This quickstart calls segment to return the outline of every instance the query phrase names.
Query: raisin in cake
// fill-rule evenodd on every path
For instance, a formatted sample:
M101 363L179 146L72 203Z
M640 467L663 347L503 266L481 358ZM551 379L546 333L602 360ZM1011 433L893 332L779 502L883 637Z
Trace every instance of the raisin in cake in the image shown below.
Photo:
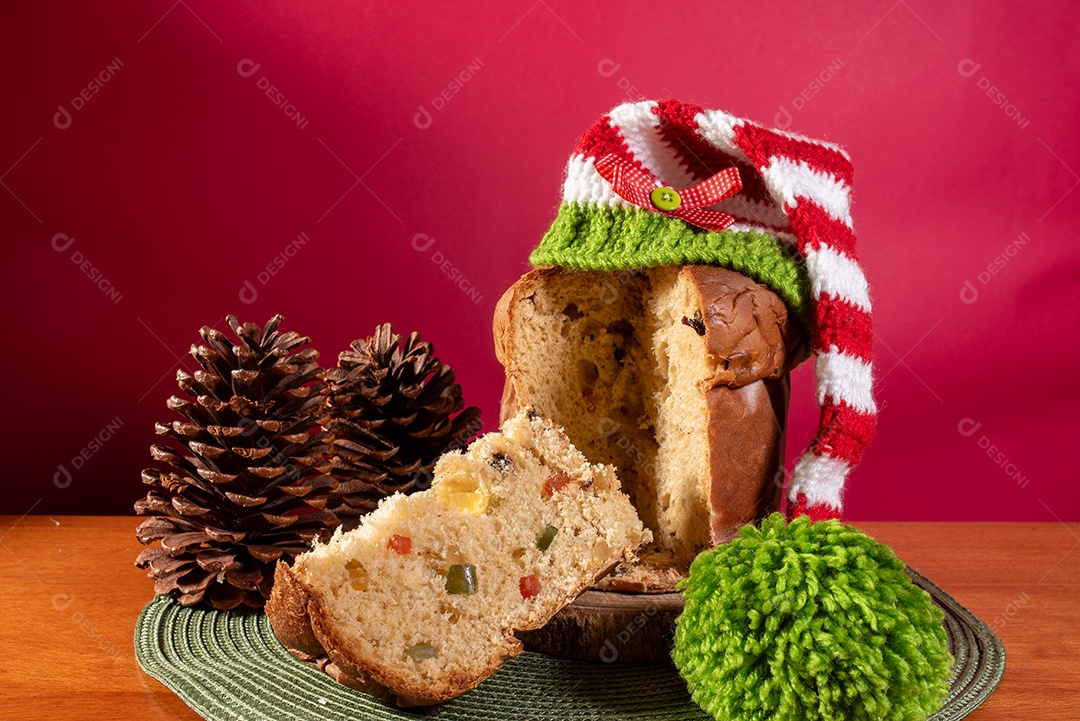
M298 557L291 568L280 562L267 612L278 638L297 656L308 659L326 653L338 679L376 693L388 691L407 704L435 703L458 696L480 683L523 649L513 633L538 628L619 562L632 560L635 548L650 539L610 465L591 465L557 426L530 411L506 420L499 433L486 434L463 451L448 452L436 464L432 488L415 494L390 496L353 531L336 533L331 540Z

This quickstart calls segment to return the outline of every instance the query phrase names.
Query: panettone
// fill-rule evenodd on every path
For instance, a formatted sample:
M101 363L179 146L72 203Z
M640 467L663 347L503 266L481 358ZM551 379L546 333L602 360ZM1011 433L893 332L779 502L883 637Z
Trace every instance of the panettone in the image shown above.
M497 355L507 371L501 414L508 418L527 405L562 425L573 442L591 461L616 465L625 489L655 540L642 554L640 564L619 567L597 586L614 590L671 591L699 551L732 538L738 528L777 509L782 488L784 436L788 396L788 370L804 358L803 328L769 287L727 269L707 266L659 267L625 274L557 268L536 269L526 274L508 290L498 304L494 324Z

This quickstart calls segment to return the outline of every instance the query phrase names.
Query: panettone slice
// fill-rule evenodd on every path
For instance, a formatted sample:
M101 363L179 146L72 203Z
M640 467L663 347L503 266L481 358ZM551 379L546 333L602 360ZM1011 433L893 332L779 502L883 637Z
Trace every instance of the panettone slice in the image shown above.
M399 494L386 498L354 531L336 533L330 541L299 557L291 568L282 567L267 612L277 637L300 658L316 657L324 650L332 664L327 670L370 693L393 693L406 704L429 704L451 699L473 688L523 650L514 633L538 628L620 561L631 561L636 547L650 539L610 465L591 465L556 425L527 410L505 422L499 433L486 434L463 451L448 452L437 461L432 488L407 496Z

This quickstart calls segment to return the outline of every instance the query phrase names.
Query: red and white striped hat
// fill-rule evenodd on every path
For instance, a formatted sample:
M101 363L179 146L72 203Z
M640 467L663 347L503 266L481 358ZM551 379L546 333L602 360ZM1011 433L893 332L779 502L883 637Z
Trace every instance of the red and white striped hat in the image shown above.
M845 481L873 436L877 410L873 393L871 302L867 281L857 259L850 207L853 168L846 152L840 146L765 127L721 111L671 100L625 103L601 118L580 140L568 163L558 217L530 258L533 264L609 270L688 264L723 265L771 286L811 328L820 416L818 434L792 472L787 495L788 516L807 514L813 519L840 517Z

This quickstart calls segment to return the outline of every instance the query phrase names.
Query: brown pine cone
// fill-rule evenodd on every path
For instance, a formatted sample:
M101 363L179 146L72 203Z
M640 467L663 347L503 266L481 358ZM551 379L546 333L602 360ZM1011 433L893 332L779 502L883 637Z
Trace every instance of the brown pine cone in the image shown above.
M168 467L143 470L142 479L151 489L135 506L137 514L154 516L137 527L137 539L145 545L160 540L160 545L145 549L135 563L148 569L157 593L174 595L185 606L203 603L223 610L240 606L261 607L270 593L276 559L289 559L309 549L313 539L326 537L337 524L336 516L326 508L333 485L326 456L329 435L317 426L327 401L316 350L300 347L310 341L294 332L279 333L280 315L271 319L262 330L252 322L241 325L233 315L226 318L238 340L232 341L221 332L204 326L200 333L207 344L190 348L202 369L191 375L179 369L177 379L185 397L172 396L166 405L184 418L156 425L156 432L172 442L151 446L153 460Z
M466 407L452 369L435 357L430 343L420 341L419 333L413 332L403 341L388 323L379 326L372 337L352 342L351 349L340 354L338 366L323 373L329 384L330 404L322 425L331 435L332 476L339 482L334 496L340 503L332 508L346 528L357 524L359 517L375 508L380 499L396 492L409 492L429 487L435 460L446 451L464 447L481 426L479 407Z

